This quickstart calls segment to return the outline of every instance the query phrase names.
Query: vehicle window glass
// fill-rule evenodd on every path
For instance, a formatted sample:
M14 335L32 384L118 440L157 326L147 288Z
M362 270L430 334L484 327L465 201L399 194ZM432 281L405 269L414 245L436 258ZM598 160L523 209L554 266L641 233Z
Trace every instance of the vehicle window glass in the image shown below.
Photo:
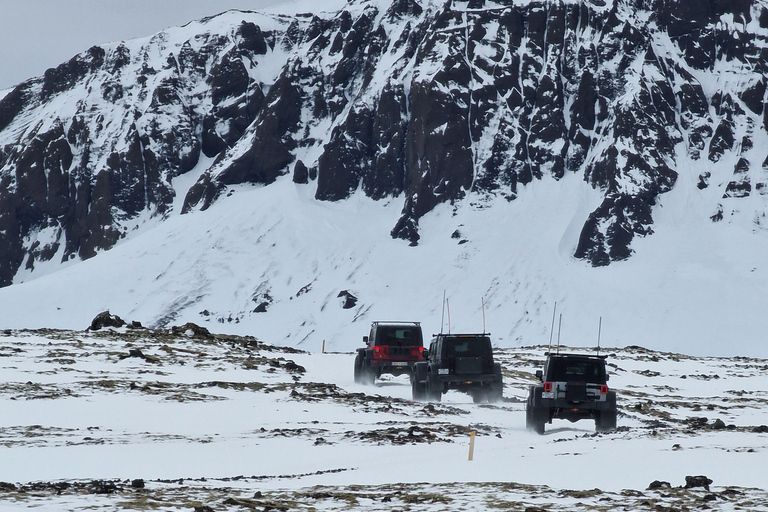
M387 326L383 327L379 325L379 345L411 345L422 346L422 340L420 330L417 328L391 327Z
M581 381L589 383L604 383L604 366L597 361L586 359L555 359L550 362L548 379L554 381Z
M452 340L447 344L446 353L446 357L450 358L457 357L489 357L491 353L491 349L489 341L487 338L467 338L465 339L456 339Z

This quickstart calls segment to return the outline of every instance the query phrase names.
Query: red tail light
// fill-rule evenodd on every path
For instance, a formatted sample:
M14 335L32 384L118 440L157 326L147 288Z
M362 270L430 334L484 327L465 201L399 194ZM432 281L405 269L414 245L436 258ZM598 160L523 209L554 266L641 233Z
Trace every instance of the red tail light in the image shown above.
M543 388L545 392L551 392L552 390L552 382L545 382Z
M411 357L413 357L419 360L423 359L423 357L424 347L414 347L411 351Z
M609 390L608 386L606 385L601 385L600 388L600 393L603 394L607 394Z
M386 356L386 351L383 351L381 346L375 346L374 349L373 354L373 358L376 359L380 359Z

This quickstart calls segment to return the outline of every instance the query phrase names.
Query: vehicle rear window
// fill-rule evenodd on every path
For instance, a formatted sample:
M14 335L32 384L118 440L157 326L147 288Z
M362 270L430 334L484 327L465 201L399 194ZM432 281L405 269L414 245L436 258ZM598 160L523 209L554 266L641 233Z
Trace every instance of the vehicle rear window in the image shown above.
M397 345L422 346L423 342L420 330L418 327L409 328L407 327L399 327L379 326L379 345Z
M444 341L446 357L450 358L457 357L476 357L491 358L492 349L489 338L446 338Z
M550 360L547 379L553 381L577 381L581 382L601 384L605 382L605 370L602 361L598 361L587 359L561 359L555 358Z

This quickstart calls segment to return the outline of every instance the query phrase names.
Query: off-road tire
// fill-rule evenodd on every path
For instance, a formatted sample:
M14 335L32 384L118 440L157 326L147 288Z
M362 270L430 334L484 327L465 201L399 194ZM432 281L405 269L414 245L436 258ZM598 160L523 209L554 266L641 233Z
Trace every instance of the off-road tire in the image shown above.
M488 394L488 403L497 403L502 401L503 397L503 384L501 380L496 381L498 382L493 382L490 387Z
M526 427L527 429L535 432L540 435L544 434L545 430L545 424L549 418L549 411L542 407L533 406L534 400L535 389L531 389L526 405Z
M376 373L376 369L372 368L370 364L366 364L366 360L363 358L360 370L360 383L364 385L372 385L375 383Z
M616 429L617 423L617 415L616 410L608 410L604 411L597 411L595 418L595 424L597 432L608 432Z
M483 388L477 388L471 393L474 403L482 403L488 401L490 396L489 391Z
M547 411L541 408L532 407L526 409L526 427L527 429L535 432L540 435L544 434L546 421L545 418Z
M363 358L362 354L358 352L355 358L354 363L354 382L359 384L362 383L363 377L362 375L363 371Z
M413 378L411 383L412 391L412 401L425 401L427 398L427 393L426 382L422 381L418 381Z
M426 383L426 396L427 400L431 401L440 402L442 395L442 384L438 380L428 376Z

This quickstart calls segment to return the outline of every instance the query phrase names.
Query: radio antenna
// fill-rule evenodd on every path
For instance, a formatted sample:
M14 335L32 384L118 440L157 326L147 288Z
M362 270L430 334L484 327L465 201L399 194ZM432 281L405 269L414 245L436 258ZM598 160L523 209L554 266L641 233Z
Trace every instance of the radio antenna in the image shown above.
M484 298L481 297L481 307L482 311L483 327L482 333L485 334L486 332L486 323L484 307Z
M557 306L557 302L555 301L554 305L552 322L550 330L550 334L548 351L551 351L551 347L554 329L554 325L556 314Z
M448 326L448 333L450 336L451 332L451 327L450 312L450 308L449 301L446 297L446 302L445 300L447 312Z
M445 309L446 299L445 294L446 296L446 291L444 290L442 305L442 309L441 324L440 334L444 333L443 332L443 328L445 315Z
M562 319L562 314L560 314L559 319L558 331L557 344L557 353L559 356L560 344L560 338Z
M602 319L602 317L600 317L599 320L599 325L597 343L597 354L599 357L600 351L601 329Z

